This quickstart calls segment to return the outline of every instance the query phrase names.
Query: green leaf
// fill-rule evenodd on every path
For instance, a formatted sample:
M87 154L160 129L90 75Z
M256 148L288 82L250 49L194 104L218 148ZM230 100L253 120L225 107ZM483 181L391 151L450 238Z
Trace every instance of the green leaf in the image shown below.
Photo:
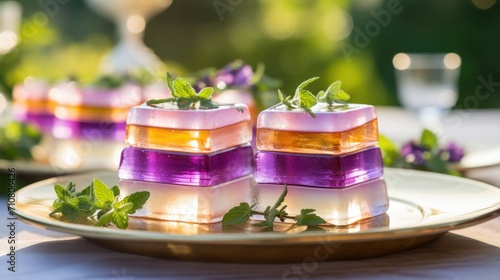
M177 105L179 109L186 109L190 107L192 103L192 100L189 98L178 98L177 101Z
M90 196L91 192L90 193L91 188L92 187L88 186L87 187L83 189L83 190L78 193L78 196L83 195Z
M215 90L211 87L206 87L208 88L204 88L199 92L198 97L202 99L210 99L214 91Z
M336 81L329 86L326 91L326 101L328 104L332 104L334 102L345 102L349 100L350 98L349 94L348 94L344 91L341 88L341 83L340 81Z
M280 89L278 89L278 96L281 103L283 103L284 99L284 96Z
M106 186L103 182L98 179L93 179L92 184L92 189L94 200L94 204L99 208L103 208L108 204L114 201L114 196L115 198L113 191Z
M128 211L129 214L133 214L143 206L149 198L150 197L150 193L146 191L142 191L140 192L136 192L131 194L123 199L123 202L128 202L132 203L133 207Z
M120 191L118 187L118 185L117 187L116 185L112 187L111 190L113 193L114 197L116 197L120 195Z
M128 223L129 219L127 213L124 211L120 211L118 212L114 212L112 217L112 221L117 227L121 229L125 229L128 227Z
M133 207L134 206L133 203L129 202L128 202L118 201L120 202L116 202L113 204L113 208L114 208L116 212L123 212L128 214L129 212Z
M311 83L320 78L318 77L313 77L301 83L297 88L295 92L295 96L294 98L299 96L300 92Z
M276 209L283 203L288 191L287 189L287 185L285 185L284 189L280 196L278 198L274 205L271 209L272 211L272 209Z
M379 137L379 141L378 143L382 153L383 162L385 166L391 167L395 167L397 162L400 157L398 149L394 143L388 138L380 133Z
M98 216L98 220L95 225L96 226L104 226L110 223L113 219L113 218L115 211L113 210L111 210L107 212Z
M69 193L74 194L76 190L75 184L71 181L69 181L66 186L66 189Z
M62 185L56 184L54 185L54 189L58 198L62 200L63 200L68 196L70 195L68 191Z
M189 82L181 78L177 78L177 79L173 81L173 85L175 93L175 95L171 94L175 97L180 98L193 98L197 97L197 95L194 89Z
M299 226L317 226L317 225L326 223L326 221L322 218L312 213L316 211L315 209L301 209L301 214L295 217L296 224Z
M66 201L65 201L68 206L70 206L76 210L78 210L79 202L78 198L74 197L72 198L66 198Z
M322 102L323 102L327 99L326 98L327 95L325 91L320 91L316 96L317 101Z
M233 225L242 224L248 221L252 214L252 210L255 205L250 206L248 203L244 202L238 206L234 207L227 212L223 217L222 222L222 224L228 226Z
M211 99L204 99L200 100L200 106L201 108L210 109L215 109L219 107L219 106L211 101Z
M172 96L177 97L179 96L176 96L175 89L173 85L173 79L170 73L168 71L167 74L167 84L171 92ZM150 105L149 103L148 105Z
M438 147L438 141L437 137L434 133L427 129L424 129L421 136L420 143L423 147L429 150L432 150Z
M300 99L300 107L304 109L309 109L318 103L317 102L316 97L309 91L305 90L301 90L299 93Z
M172 102L176 102L177 100L177 98L169 98L165 99L155 99L146 101L146 105L155 107L159 107L154 105L165 103Z

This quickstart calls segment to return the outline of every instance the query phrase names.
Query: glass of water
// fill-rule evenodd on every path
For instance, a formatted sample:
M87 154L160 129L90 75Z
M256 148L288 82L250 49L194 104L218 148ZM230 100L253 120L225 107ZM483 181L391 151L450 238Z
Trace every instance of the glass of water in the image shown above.
M416 114L422 126L434 130L440 130L442 121L445 116L455 104L458 98L458 80L460 71L461 57L454 53L419 54L413 53L399 53L393 57L393 64L395 68L399 100L404 107Z

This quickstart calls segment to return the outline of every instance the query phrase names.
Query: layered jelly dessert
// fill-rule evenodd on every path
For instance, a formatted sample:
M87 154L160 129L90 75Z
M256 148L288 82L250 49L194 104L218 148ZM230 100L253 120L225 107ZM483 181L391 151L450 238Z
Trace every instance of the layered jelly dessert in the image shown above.
M285 111L274 109L264 110L259 116L257 125L258 131L256 138L257 148L262 151L274 151L291 153L318 154L340 155L376 145L378 140L378 126L375 108L369 105L349 104L349 108L339 108L332 111L322 110L315 113L315 118L299 110ZM319 103L317 107L321 108Z
M288 193L284 202L287 206L287 212L292 216L299 215L301 209L316 209L316 213L329 223L337 225L345 225L384 213L388 207L388 197L383 177L383 163L380 149L377 145L378 139L377 114L374 107L369 105L325 102L325 95L336 96L333 88L340 92L340 83L333 83L326 92L319 92L316 97L302 88L315 79L311 79L298 88L294 99L282 99L282 103L268 109L260 113L257 122L257 147L259 151L255 155L255 167L254 174L256 182L254 201L260 211L273 204L287 185ZM308 100L301 100L301 96L309 94ZM304 105L296 106L302 102L307 103L310 107Z
M53 122L52 133L57 140L57 149L52 160L55 164L66 167L96 167L117 168L120 153L124 146L123 141L125 135L127 114L130 108L142 102L142 90L136 83L127 82L120 85L111 87L92 85L84 86L74 81L59 84L50 90L49 97L53 104L52 110L55 117Z
M199 98L191 88L194 97L191 101L184 99L180 100L176 98L158 102L147 102L131 109L127 117L126 140L127 146L122 152L118 172L120 189L126 194L141 190L148 190L152 196L137 215L151 218L174 221L202 223L212 223L220 221L225 213L239 203L251 201L251 188L254 183L252 174L253 168L253 151L249 143L252 137L249 108L244 104L220 105L213 104L208 94ZM180 95L173 86L169 88L175 97ZM191 86L182 80L186 88ZM203 103L211 106L202 108Z
M177 110L175 104L165 103L162 108L152 107L145 104L131 108L127 119L126 138L127 145L133 147L160 150L199 153L209 153L248 143L252 137L250 118L248 107L241 103L229 106L225 105L215 109L205 110Z

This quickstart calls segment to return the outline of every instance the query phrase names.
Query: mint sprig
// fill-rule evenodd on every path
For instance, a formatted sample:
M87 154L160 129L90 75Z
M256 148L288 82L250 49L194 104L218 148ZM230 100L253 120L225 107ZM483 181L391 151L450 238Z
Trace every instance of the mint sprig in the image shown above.
M351 98L346 92L341 89L341 82L337 81L331 84L326 91L319 91L316 95L305 89L308 85L320 78L318 77L313 77L301 83L297 88L293 97L289 96L285 96L281 90L278 90L278 96L281 103L277 105L285 105L289 111L290 110L300 108L311 115L314 119L315 115L311 108L320 102L325 102L331 107L340 107L347 106L347 101Z
M167 99L149 100L146 104L150 106L157 106L158 104L170 102L171 103L176 103L179 109L215 109L219 107L218 105L212 102L211 97L214 91L213 87L206 87L202 89L197 93L196 91L190 83L184 79L180 78L180 77L173 80L171 74L167 72L167 83L173 97Z
M57 199L53 203L54 210L49 214L51 217L58 218L72 222L77 222L78 218L90 218L95 219L95 226L105 226L111 223L115 224L118 228L123 229L128 227L129 215L134 213L142 207L149 198L150 193L145 191L136 192L122 198L120 196L120 191L117 186L109 187L98 179L93 179L90 185L80 192L76 192L75 186L73 182L69 182L66 187L58 184L54 184L54 189L57 195Z
M300 215L294 217L289 215L285 210L287 208L286 204L282 206L288 191L286 185L283 191L273 206L267 206L264 212L254 210L256 203L250 206L248 203L244 202L228 211L223 217L222 222L223 225L228 226L236 225L245 223L254 215L263 215L264 220L253 225L272 229L276 219L278 219L283 222L287 219L293 219L296 221L296 225L301 226L315 226L326 223L325 220L315 214L314 215L315 209L302 209Z

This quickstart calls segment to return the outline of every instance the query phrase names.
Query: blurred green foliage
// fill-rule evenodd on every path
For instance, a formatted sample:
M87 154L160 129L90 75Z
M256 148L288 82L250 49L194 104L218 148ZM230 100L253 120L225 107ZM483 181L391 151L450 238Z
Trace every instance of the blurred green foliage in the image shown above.
M298 82L314 76L322 77L310 90L316 91L327 87L330 81L341 80L345 91L352 95L351 101L381 105L398 105L392 58L398 52L454 52L462 56L462 69L459 87L460 95L459 105L466 96L473 95L479 83L478 78L491 76L494 81L500 80L500 51L500 37L495 35L500 24L498 3L486 10L477 8L472 1L430 0L413 1L397 0L243 0L239 1L217 0L173 0L172 6L148 22L145 38L146 44L156 52L169 67L174 67L185 74L207 67L220 67L235 59L242 59L253 66L262 61L266 66L266 74L284 81L283 90L291 93ZM40 29L36 38L24 41L15 50L0 61L0 82L10 89L14 83L29 75L58 79L71 75L76 75L85 80L94 78L97 73L98 59L111 48L115 40L113 24L90 10L83 1L71 1L60 7L59 13L49 19L49 24ZM356 31L345 33L352 28L365 31L374 24L379 24L379 30L373 29L366 46L356 45ZM25 24L29 23L35 13L42 10L37 1L21 1L24 10ZM479 106L500 108L500 94L495 92L486 100L480 102ZM378 18L392 4L397 4L400 12L391 14L384 25ZM347 55L341 44L357 47L357 52ZM221 14L213 4L222 2L230 6Z

